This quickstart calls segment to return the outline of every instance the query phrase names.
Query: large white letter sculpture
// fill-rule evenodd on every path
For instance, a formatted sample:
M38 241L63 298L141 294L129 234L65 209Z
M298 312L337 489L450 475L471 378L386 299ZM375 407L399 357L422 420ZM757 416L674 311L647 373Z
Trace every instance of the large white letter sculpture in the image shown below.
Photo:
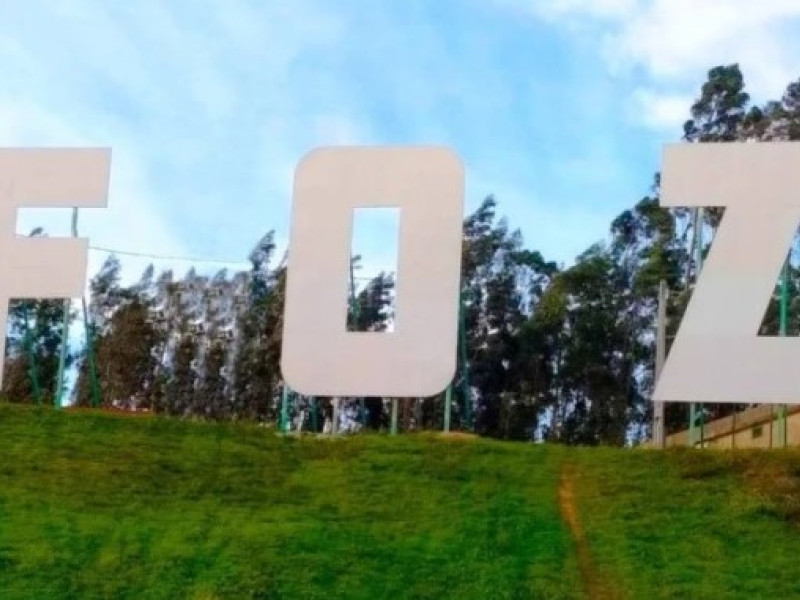
M674 145L666 148L662 172L661 203L666 206L725 206L724 217L715 236L710 252L656 386L653 399L658 402L763 403L790 403L800 401L800 378L796 375L800 364L800 339L757 336L759 328L800 221L800 143L779 142L775 143Z
M327 396L429 396L441 392L453 377L456 364L464 186L464 171L460 159L447 149L435 147L350 147L314 150L303 159L296 169L290 236L281 369L288 386L304 395ZM354 208L399 207L400 223L394 333L346 332L348 274Z
M82 296L86 280L88 242L83 239L19 238L14 234L18 207L105 207L107 203L110 167L110 150L98 149L0 149L0 330L5 334L9 298L68 298ZM5 335L0 338L0 356L4 355ZM0 386L2 383L2 369L0 369Z

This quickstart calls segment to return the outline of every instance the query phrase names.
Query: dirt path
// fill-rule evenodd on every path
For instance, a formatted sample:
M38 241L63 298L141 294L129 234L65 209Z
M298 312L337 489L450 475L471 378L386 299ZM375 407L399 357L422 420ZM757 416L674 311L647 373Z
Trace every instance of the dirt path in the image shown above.
M618 591L614 587L597 569L592 558L579 518L575 496L575 484L576 473L573 465L568 465L562 471L559 484L559 505L562 517L569 527L576 546L578 565L586 596L591 600L616 600L626 597Z

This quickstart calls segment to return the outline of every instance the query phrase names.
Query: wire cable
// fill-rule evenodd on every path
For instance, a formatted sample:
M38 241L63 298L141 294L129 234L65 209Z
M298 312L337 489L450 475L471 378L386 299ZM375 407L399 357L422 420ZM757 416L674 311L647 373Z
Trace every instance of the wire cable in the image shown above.
M239 261L212 258L210 259L195 257L171 255L163 255L140 252L121 250L98 246L89 245L89 250L94 251L117 255L160 260L164 260L208 264L216 264L232 266L250 266L249 261L237 260ZM361 281L372 281L376 277L358 276L354 276L353 279Z
M237 266L249 265L248 261L239 260L209 259L195 257L168 255L162 255L114 249L96 246L89 246L90 250L118 255L164 260L169 260L187 262L192 262L210 264L239 265Z
M161 260L208 264L215 264L240 267L245 266L250 266L249 261L243 260L232 260L171 255L165 255L116 249L99 246L90 245L88 250L93 251L116 255ZM370 277L366 276L356 276L352 278L361 281L373 281L378 275ZM16 237L31 237L17 233Z

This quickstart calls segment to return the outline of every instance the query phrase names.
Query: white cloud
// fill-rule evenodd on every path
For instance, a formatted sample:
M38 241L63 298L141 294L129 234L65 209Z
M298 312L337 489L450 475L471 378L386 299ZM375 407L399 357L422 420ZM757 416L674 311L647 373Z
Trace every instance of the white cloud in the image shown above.
M583 64L565 74L520 60L533 45L514 36L517 20L508 19L509 30L487 28L482 11L432 11L428 3L358 3L340 6L320 1L265 2L248 0L100 3L90 0L5 2L0 27L0 62L4 67L0 99L0 144L104 145L114 148L109 209L81 213L82 230L97 245L163 254L245 259L251 246L271 227L282 240L287 229L293 169L298 159L317 144L446 143L515 192L497 194L505 212L527 218L524 205L536 184L530 171L545 171L607 189L623 176L612 158L624 142L595 143L616 125L606 116L617 109L606 89L598 91L595 73L590 73L592 92L586 94ZM618 0L538 2L551 20L569 20L581 11L591 19L617 28L634 3ZM574 209L578 220L603 232L607 215L600 202L571 209L563 207L576 198L546 198L560 204L544 221L558 223L558 215ZM571 254L585 242L575 230L568 235L551 235L541 249L549 254ZM68 227L68 214L47 220L48 229ZM124 259L132 278L146 262ZM43 214L26 213L22 225L38 224ZM174 263L180 271L190 265Z
M305 89L290 80L292 65L308 49L335 45L343 34L343 22L335 13L304 1L268 5L238 0L183 7L144 0L133 5L71 0L53 4L33 1L4 7L0 28L0 63L4 64L3 87L0 91L0 146L108 146L113 149L109 209L81 212L81 234L89 236L93 245L164 255L246 258L249 248L268 228L281 226L286 219L291 182L289 174L311 135L313 143L342 143L369 136L352 125L344 114L319 110L313 103L320 95L335 104L335 90ZM41 224L53 235L69 235L69 211L22 210L17 229L22 234ZM137 278L147 259L123 258L127 279ZM157 267L185 271L189 263L159 260ZM92 274L106 256L93 252L88 269ZM263 127L263 122L297 125L279 128L277 137Z
M635 91L632 97L632 102L630 113L632 120L651 129L672 134L679 133L687 119L688 109L695 99L691 95L664 93L645 88L640 88Z
M800 44L796 34L800 10L800 4L794 0L765 0L758 2L739 0L655 0L622 18L606 39L608 58L618 66L643 67L653 80L683 85L694 80L712 65L737 62L741 63L748 82L756 93L778 96L789 81L800 74L799 54Z
M550 21L562 20L566 18L573 20L577 16L584 18L617 19L627 16L636 10L639 0L489 0L496 6Z
M606 19L612 19L625 18L637 9L638 0L538 0L535 9L539 14L553 19L578 13L585 16Z
M606 0L495 0L499 5L516 7L572 31L594 31L590 39L595 40L611 74L624 80L636 80L634 104L646 111L634 118L636 122L659 130L682 122L687 118L691 101L683 105L683 116L678 117L678 101L695 96L709 68L719 64L740 63L748 89L756 102L780 98L787 84L800 76L800 3L796 0Z
M109 194L110 201L107 209L85 209L82 213L80 235L90 236L93 244L130 249L156 247L162 252L182 254L187 251L170 232L153 201L155 197L134 149L122 141L112 152L112 172ZM16 103L0 101L0 138L6 146L85 147L109 147L108 140L94 136L87 130L80 133L62 118L33 103ZM70 236L71 215L69 210L55 209L22 209L19 213L16 231L21 234L28 234L34 227L43 226L49 235ZM89 262L89 273L95 272L105 257L92 252ZM136 276L128 271L127 276Z

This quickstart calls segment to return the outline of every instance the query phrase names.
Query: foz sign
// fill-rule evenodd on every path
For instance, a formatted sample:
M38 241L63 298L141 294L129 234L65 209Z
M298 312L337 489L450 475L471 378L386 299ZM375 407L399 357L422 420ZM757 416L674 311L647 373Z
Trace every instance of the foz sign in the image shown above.
M333 396L427 396L441 392L455 372L465 171L460 160L448 149L436 147L353 147L317 149L302 159L295 173L281 367L288 386L303 394ZM678 402L789 403L800 399L800 385L793 373L800 360L799 339L757 337L757 332L800 219L800 143L669 145L665 150L661 179L663 206L720 206L726 210L708 258L655 389L654 401ZM107 202L110 152L106 150L0 150L0 253L0 326L4 327L9 297L79 297L85 284L87 242L73 239L19 239L13 232L18 207L104 207ZM353 209L370 207L398 207L400 214L395 330L390 333L346 332L347 289Z

